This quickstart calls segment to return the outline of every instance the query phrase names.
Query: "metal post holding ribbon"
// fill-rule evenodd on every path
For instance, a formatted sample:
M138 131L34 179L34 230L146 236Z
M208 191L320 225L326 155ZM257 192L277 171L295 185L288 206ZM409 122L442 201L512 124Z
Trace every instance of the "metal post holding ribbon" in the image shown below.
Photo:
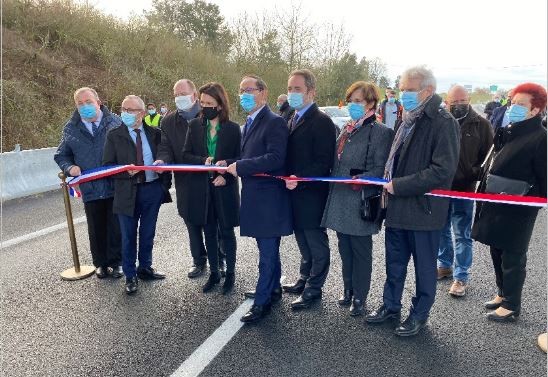
M68 186L66 182L66 176L62 171L58 175L62 181L61 185L63 192L66 215L73 260L74 266L75 267L64 270L61 274L61 278L64 280L68 280L72 281L86 278L92 275L95 271L95 266L81 266L80 263L77 248L72 212L69 195Z

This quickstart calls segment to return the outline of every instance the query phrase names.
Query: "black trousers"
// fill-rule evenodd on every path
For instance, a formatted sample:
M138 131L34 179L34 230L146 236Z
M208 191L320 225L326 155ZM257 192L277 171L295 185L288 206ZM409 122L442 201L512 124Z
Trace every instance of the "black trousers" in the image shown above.
M300 278L306 281L305 292L312 294L316 294L320 293L328 275L330 264L330 253L328 237L325 227L312 229L295 230L294 233L301 254L300 273Z
M84 207L87 220L90 247L93 263L95 267L115 267L121 265L121 237L119 221L112 211L113 203L113 198L95 200L84 203Z
M355 299L366 300L368 294L370 289L372 269L372 236L353 236L337 232L339 251L342 262L342 271L344 287L345 290L353 290L353 295Z
M496 282L498 289L498 295L504 298L501 307L513 311L520 310L521 306L522 289L525 281L526 273L527 249L523 250L504 250L492 247L491 246L490 251L495 272Z

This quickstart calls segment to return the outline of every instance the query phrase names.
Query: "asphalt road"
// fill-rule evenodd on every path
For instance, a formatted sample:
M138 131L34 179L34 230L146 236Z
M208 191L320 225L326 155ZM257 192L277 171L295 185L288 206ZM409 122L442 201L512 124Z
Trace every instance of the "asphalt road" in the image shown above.
M254 287L257 275L257 249L252 239L238 237L237 283L233 295L222 296L219 289L209 294L200 293L207 276L192 281L185 276L191 262L187 236L173 203L161 208L154 251L154 265L169 276L163 281L142 283L136 296L128 297L123 292L123 280L100 280L94 277L78 282L61 281L58 273L72 265L67 229L61 230L0 250L1 302L1 376L169 376L241 305L244 291ZM546 257L546 210L539 215L528 255L528 273L524 291L522 314L517 324L501 324L486 322L482 304L496 293L490 257L486 246L476 243L472 278L467 296L458 300L446 294L451 282L446 280L438 284L438 293L428 326L419 336L409 339L396 338L390 325L367 326L362 318L353 318L335 303L342 290L341 267L334 234L330 233L332 267L324 291L324 299L309 311L295 313L288 307L294 296L287 295L260 324L242 328L204 370L202 376L539 376L547 374L546 357L536 346L537 335L546 330ZM6 203L3 209L4 241L66 221L60 191L34 197ZM371 310L380 304L384 277L384 233L374 237L374 271L368 306ZM293 236L282 240L282 265L286 281L294 281L298 276L299 253ZM86 223L75 226L82 264L90 264ZM414 289L412 265L404 296L404 307L408 309ZM73 199L75 218L83 215L81 203Z

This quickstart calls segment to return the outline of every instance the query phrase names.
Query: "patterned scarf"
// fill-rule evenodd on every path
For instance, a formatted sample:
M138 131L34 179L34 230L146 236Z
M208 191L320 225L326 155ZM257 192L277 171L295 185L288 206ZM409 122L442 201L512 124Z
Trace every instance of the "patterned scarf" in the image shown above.
M359 129L368 118L375 114L374 108L364 113L364 116L356 121L350 121L345 127L342 131L340 136L338 140L337 149L337 155L339 160L345 144L350 135L357 129Z

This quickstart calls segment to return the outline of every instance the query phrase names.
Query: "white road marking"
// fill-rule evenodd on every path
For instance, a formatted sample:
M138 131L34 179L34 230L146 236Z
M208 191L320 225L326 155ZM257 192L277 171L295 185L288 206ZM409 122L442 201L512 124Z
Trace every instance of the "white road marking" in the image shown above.
M17 244L31 240L35 238L40 237L59 230L63 229L67 227L67 221L59 224L31 233L18 237L5 241L0 243L0 249L8 248ZM87 217L83 216L72 220L75 225L81 223L86 222L86 218Z
M246 299L221 325L220 327L195 350L170 377L197 377L205 369L244 325L239 319L249 310L253 303L253 299ZM279 283L282 283L286 276L282 276Z

